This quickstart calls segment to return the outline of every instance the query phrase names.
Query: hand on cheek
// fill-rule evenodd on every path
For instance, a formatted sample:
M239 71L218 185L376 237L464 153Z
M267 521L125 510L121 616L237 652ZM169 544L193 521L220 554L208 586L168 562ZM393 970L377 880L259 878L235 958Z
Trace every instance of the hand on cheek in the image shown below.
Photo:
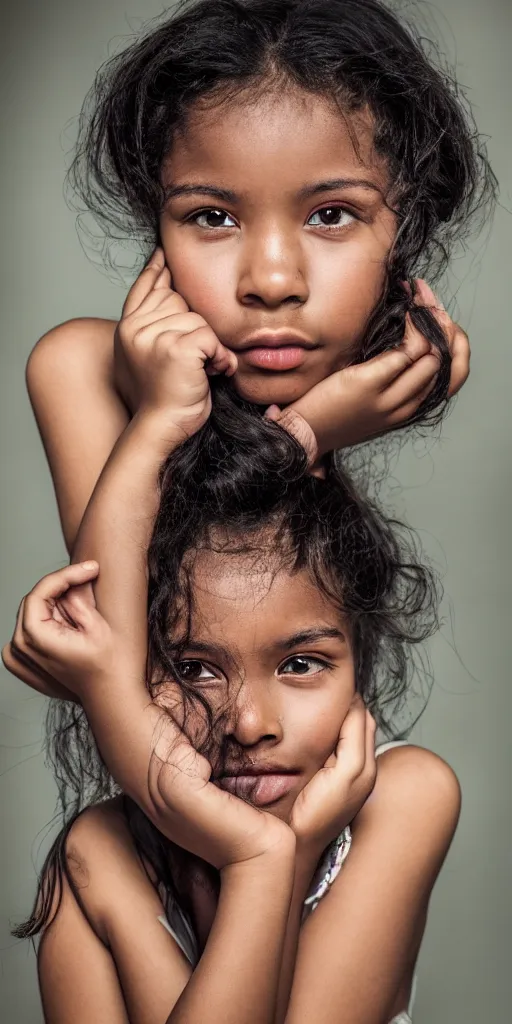
M356 694L341 727L335 750L297 797L291 813L290 824L299 844L306 848L312 847L320 854L329 843L333 841L354 818L372 791L376 777L375 740L375 721L365 706L360 695Z
M407 314L404 338L402 344L363 363L352 365L334 373L316 385L300 399L283 409L271 405L265 415L287 430L305 449L314 473L319 475L318 460L327 452L362 443L404 426L412 419L434 386L439 366L439 353L412 323L411 316ZM445 335L452 361L448 397L452 397L461 388L468 376L470 351L467 336L451 319L426 283L420 280L416 286L415 301L420 305L430 307Z

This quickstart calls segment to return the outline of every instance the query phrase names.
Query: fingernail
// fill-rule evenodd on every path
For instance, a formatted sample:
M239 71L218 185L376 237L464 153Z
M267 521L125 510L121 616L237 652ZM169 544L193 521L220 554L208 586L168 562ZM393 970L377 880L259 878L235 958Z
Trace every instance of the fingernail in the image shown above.
M85 561L80 563L83 568L87 570L91 570L97 568L98 564L96 561L88 560L90 561Z
M272 420L276 420L280 416L281 412L280 407L276 404L271 404L266 410L263 417Z

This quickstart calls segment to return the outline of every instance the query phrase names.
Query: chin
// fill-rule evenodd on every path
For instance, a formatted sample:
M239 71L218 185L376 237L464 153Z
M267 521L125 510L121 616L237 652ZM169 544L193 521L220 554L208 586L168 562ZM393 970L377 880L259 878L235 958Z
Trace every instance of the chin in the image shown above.
M232 379L233 386L240 397L249 402L266 407L272 404L285 406L299 399L313 387L317 380L310 380L299 374L291 371L289 373L257 374L240 374L236 373Z

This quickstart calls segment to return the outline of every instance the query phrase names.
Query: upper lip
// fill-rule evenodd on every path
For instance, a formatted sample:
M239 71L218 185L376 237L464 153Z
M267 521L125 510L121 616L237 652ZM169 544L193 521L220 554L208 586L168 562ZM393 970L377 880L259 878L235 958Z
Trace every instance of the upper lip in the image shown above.
M288 327L274 330L264 329L257 330L243 339L238 348L239 352L254 347L264 347L275 348L287 346L297 346L309 349L317 348L317 344L299 332L292 331Z
M264 764L258 765L249 765L242 767L238 767L231 770L223 770L215 776L217 778L243 776L257 776L265 774L297 774L297 770L292 768L286 767L276 763L266 762Z

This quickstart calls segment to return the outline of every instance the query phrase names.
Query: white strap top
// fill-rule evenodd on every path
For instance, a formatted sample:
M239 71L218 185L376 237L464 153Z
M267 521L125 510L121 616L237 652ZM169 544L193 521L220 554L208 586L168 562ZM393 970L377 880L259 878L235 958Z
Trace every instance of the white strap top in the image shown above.
M304 902L303 921L312 913L320 901L330 888L350 850L351 842L350 827L346 827L327 849L314 876L307 896ZM175 900L167 910L167 917L162 916L157 918L172 936L193 967L197 965L199 958L198 944L191 924L186 914ZM402 1013L392 1019L389 1024L412 1024L411 1016L416 987L416 976L413 983L408 1013ZM384 743L378 746L375 753L377 757L389 749L407 744L407 740L396 740Z

